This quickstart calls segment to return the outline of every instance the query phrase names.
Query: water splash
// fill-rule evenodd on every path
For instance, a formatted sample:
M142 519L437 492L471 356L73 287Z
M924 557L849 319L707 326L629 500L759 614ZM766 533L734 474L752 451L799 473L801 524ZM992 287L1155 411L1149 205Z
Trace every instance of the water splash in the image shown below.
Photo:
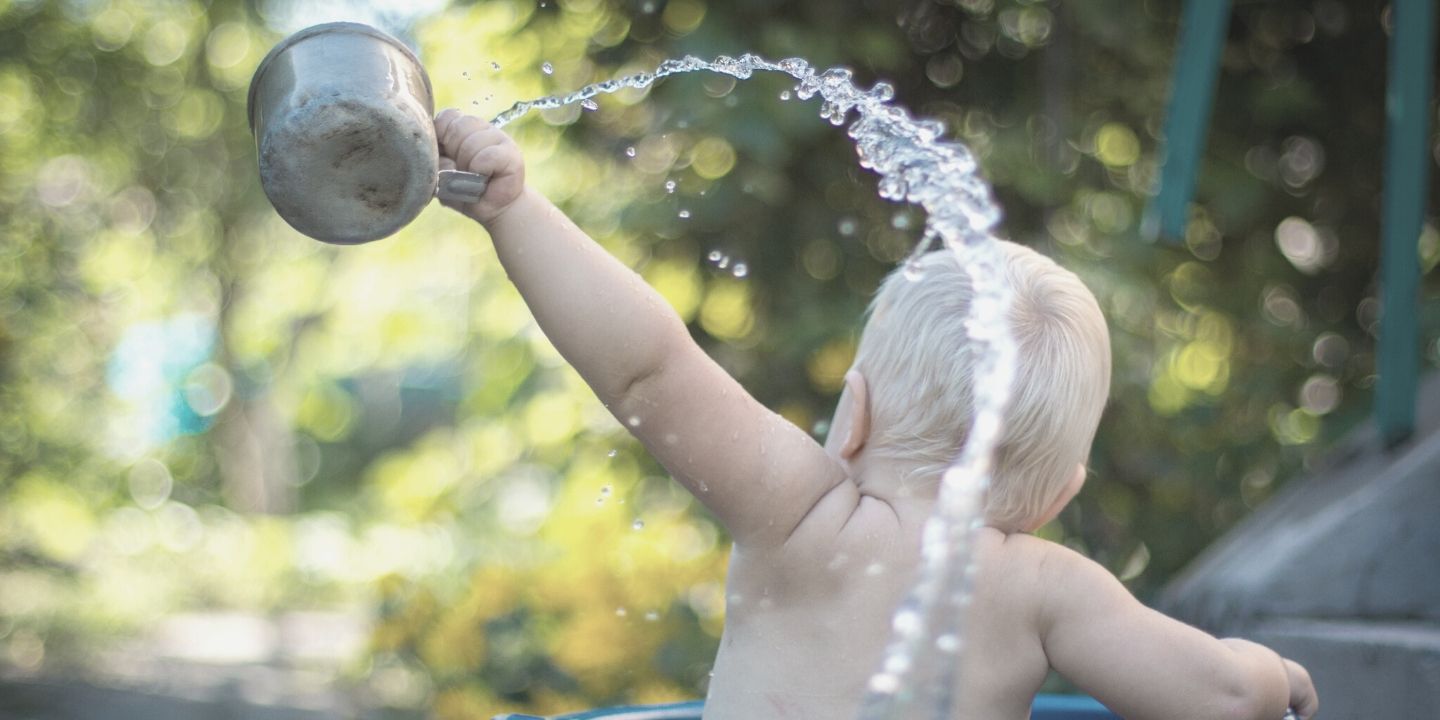
M492 121L501 127L529 112L564 106L628 88L644 89L665 76L704 70L746 80L756 71L780 72L795 78L794 96L801 100L820 98L820 116L836 126L847 125L862 166L879 174L879 195L888 200L912 203L927 211L922 238L905 265L911 272L918 268L918 258L938 242L953 251L973 282L974 297L967 317L968 334L977 352L971 428L957 460L943 475L938 509L925 525L919 580L892 620L894 633L861 707L861 720L949 718L954 701L953 686L964 643L963 622L975 570L973 555L975 532L982 524L982 501L990 476L992 453L1002 429L1002 413L1009 397L1016 352L1007 320L1011 294L1001 278L1002 254L991 234L1001 215L968 147L941 139L945 129L940 122L912 118L905 109L893 104L894 87L884 82L863 90L855 85L849 69L835 68L818 71L799 57L772 62L748 53L739 58L720 56L710 62L693 56L663 61L654 71L591 84L568 94L517 103Z

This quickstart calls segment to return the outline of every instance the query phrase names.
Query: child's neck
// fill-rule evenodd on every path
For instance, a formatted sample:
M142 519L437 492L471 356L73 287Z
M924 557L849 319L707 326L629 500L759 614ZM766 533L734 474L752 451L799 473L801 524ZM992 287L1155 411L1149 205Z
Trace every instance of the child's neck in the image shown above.
M863 452L850 459L849 465L852 478L863 493L891 503L902 501L909 503L932 503L937 499L941 473L932 470L926 473L924 463L898 458L881 456Z

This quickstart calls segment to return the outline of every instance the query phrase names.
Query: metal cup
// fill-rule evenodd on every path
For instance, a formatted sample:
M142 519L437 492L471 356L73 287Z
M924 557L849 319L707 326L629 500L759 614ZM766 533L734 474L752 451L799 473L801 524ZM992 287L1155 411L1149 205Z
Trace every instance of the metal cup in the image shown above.
M267 196L282 218L301 233L328 243L357 244L388 237L413 220L436 194L451 202L475 202L484 191L486 177L458 171L438 172L438 148L433 125L434 106L430 80L415 54L398 39L361 23L339 22L313 26L296 32L275 46L259 65L249 86L248 111L250 126L257 143L260 179Z

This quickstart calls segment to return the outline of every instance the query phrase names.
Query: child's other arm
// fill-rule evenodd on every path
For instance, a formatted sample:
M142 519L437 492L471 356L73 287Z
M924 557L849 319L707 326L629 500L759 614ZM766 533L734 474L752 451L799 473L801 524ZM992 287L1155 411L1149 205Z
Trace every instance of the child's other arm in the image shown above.
M1144 606L1106 569L1074 552L1058 547L1045 564L1044 587L1057 589L1047 594L1042 615L1042 641L1052 668L1125 718L1139 720L1182 717L1236 720L1279 720L1291 705L1307 719L1318 709L1318 700L1303 668L1260 645L1239 639L1219 639Z
M844 473L808 435L758 403L693 342L684 324L666 301L634 272L606 252L542 195L524 185L520 152L503 132L478 119L448 109L435 119L443 163L490 176L489 187L479 203L458 209L487 226L500 260L548 338L598 395L599 399L663 465L724 523L737 542L780 543L821 496L844 479Z

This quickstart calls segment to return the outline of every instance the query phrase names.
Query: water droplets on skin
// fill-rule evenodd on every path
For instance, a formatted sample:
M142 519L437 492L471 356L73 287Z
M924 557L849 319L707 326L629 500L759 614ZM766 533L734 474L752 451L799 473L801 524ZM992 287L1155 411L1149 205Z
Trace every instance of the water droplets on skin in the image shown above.
M553 75L554 71L554 67L550 62L546 61L541 64L540 68L543 74L548 75Z
M691 216L691 212L687 209L681 209L677 214L680 219L689 219Z
M625 149L625 155L630 158L634 158L637 154L637 150L634 146L630 146Z
M855 86L848 68L817 70L798 57L771 62L749 53L738 58L722 56L708 62L692 55L663 61L653 73L641 73L586 87L569 95L516 103L492 121L500 127L527 113L584 101L596 94L626 88L644 89L668 75L705 70L744 79L757 70L786 73L796 80L792 95L802 101L819 96L821 116L836 126L846 125L861 166L877 173L879 194L886 199L911 203L926 212L922 241L911 261L937 243L954 252L971 279L975 293L967 326L976 354L972 425L956 462L943 474L937 510L925 526L919 579L899 612L912 612L916 621L898 629L885 651L882 671L873 675L859 716L864 720L947 716L954 699L950 690L959 652L945 650L951 637L957 649L963 644L962 620L972 578L973 533L978 526L979 500L988 484L991 458L1001 427L1001 413L1009 397L1015 350L1007 322L1010 297L1001 275L1002 252L990 235L1001 215L968 147L943 140L944 126L938 122L913 119L905 109L892 104L894 88L882 82L865 91ZM852 218L838 225L841 236L853 236L859 228ZM882 574L886 569L877 563L865 568L866 574ZM631 417L629 425L637 427L640 418ZM709 492L702 482L697 490Z
M607 452L607 458L615 458L618 454L618 449L612 449Z
M643 530L645 526L644 520L638 518L633 521L631 526L633 530L638 531Z
M664 185L667 194L672 194L676 191L677 185L676 181L672 180L667 180Z
M792 92L789 90L784 90L779 95L779 99L783 101L789 101L792 97Z
M747 264L742 262L737 262L733 268L732 275L737 278L744 278L748 275L749 271Z

